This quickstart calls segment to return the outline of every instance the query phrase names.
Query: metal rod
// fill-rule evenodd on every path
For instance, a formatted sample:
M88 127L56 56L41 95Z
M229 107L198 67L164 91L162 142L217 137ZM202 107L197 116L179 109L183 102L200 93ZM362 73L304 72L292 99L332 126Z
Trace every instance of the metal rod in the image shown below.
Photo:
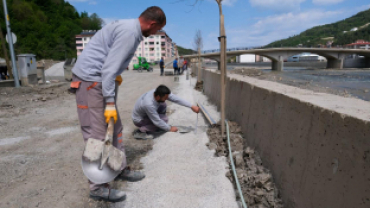
M197 113L197 119L196 123L195 134L197 134L198 123L199 113Z
M232 168L232 169L236 184L239 195L240 196L243 207L243 208L247 208L240 185L237 175L234 163L233 158L231 147L230 140L229 129L228 120L225 119L225 122L227 134L228 143L229 155L230 161Z
M16 64L15 55L13 45L13 41L11 29L9 20L9 16L8 14L6 0L3 0L4 13L5 17L7 31L8 41L10 52L12 63L13 76L14 76L15 87L18 88L20 87L19 80L18 72Z

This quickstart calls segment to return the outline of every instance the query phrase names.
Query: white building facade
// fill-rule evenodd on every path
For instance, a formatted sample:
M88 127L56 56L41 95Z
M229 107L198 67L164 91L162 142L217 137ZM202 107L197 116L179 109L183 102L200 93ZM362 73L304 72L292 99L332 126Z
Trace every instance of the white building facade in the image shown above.
M148 62L153 62L160 61L161 57L164 57L164 59L167 59L174 56L174 50L172 39L167 35L165 31L161 30L162 31L159 31L155 34L145 38L143 40L139 45L137 49L133 58L130 63L130 68L132 68L132 65L137 63L137 57L145 57Z
M172 57L177 56L177 46L167 34L165 31L161 30L155 34L145 38L143 40L138 46L134 56L130 63L129 67L132 68L133 64L137 63L137 57L145 57L148 62L153 62L160 61L161 57L165 59ZM76 36L76 43L77 57L81 54L83 50L97 31L93 30L85 30L80 34Z
M91 39L95 34L98 31L94 30L82 30L84 31L80 34L75 36L76 38L76 44L77 56L79 56L82 52L83 50Z

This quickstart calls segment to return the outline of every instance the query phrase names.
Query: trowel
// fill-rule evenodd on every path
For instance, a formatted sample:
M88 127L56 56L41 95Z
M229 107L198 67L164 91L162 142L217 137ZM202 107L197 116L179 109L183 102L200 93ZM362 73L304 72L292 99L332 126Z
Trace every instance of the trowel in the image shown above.
M82 157L82 168L84 173L91 182L98 184L107 183L112 181L121 173L121 169L122 163L126 163L126 154L112 145L113 141L114 123L113 117L109 121L106 136L104 140L102 141L93 138L89 138L86 144Z

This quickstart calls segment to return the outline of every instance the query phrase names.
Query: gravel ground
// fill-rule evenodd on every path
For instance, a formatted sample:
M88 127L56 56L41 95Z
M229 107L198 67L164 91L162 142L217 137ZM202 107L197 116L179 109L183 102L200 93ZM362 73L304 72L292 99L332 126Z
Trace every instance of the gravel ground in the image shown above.
M141 160L147 177L142 181L130 184L127 188L127 200L123 202L114 204L112 207L125 207L146 208L150 207L173 208L189 208L193 207L200 208L233 208L238 207L232 185L225 175L228 170L228 165L225 157L214 157L214 151L208 150L206 144L209 140L205 130L206 123L203 116L199 115L199 121L196 135L194 131L186 134L174 133L167 133L155 139L153 149L148 155ZM218 114L215 107L209 104L206 97L199 92L193 89L194 86L190 86L190 80L186 80L186 76L184 74L180 79L179 87L173 89L174 93L193 103L198 102L205 106L214 119L219 120ZM195 126L197 117L190 109L174 104L169 107L173 113L169 117L171 125L178 125ZM194 85L197 79L192 79Z

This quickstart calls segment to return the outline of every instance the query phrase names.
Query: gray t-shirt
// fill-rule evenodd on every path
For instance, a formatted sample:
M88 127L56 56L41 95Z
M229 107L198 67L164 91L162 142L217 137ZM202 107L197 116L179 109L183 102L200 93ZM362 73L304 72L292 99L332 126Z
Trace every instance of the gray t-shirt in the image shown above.
M132 114L132 119L135 123L139 123L142 120L147 117L152 121L155 126L166 131L169 131L171 127L159 117L159 115L157 111L159 107L160 103L159 103L155 100L154 95L155 89L152 90L142 95L137 101L135 105L134 110ZM183 106L191 108L192 105L188 102L177 96L171 93L168 97L168 100Z
M143 39L140 23L138 19L131 19L129 20L117 20L105 26L94 35L91 40L78 58L76 63L72 70L72 72L80 78L85 81L98 82L102 82L102 92L104 97L107 102L113 102L115 94L115 80L116 76L120 75L128 65L134 55L138 45Z

